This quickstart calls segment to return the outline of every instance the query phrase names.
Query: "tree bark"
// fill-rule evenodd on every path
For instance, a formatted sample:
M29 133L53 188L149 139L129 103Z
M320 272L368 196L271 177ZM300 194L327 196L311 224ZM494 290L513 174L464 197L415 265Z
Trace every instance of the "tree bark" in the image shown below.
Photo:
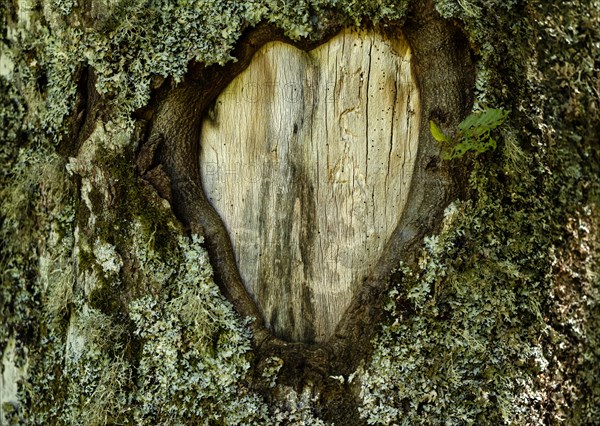
M341 311L345 311L334 334L316 345L303 343L307 336L301 336L300 342L292 345L274 335L266 325L264 316L244 285L226 227L210 202L203 187L199 163L198 142L204 118L220 93L225 90L235 76L247 67L260 47L274 40L281 40L305 49L313 49L331 38L340 29L333 18L329 27L323 30L324 35L309 43L294 43L269 26L250 31L238 48L237 61L228 67L215 66L193 69L187 80L174 86L166 83L155 97L159 100L152 114L148 141L160 140L161 150L152 165L165 171L156 187L167 186L177 215L184 224L204 235L217 280L228 299L232 301L241 315L253 317L255 352L265 358L276 356L283 359L283 371L279 372L282 383L291 380L291 386L302 386L305 375L315 376L321 382L328 382L337 387L331 376L349 375L368 352L373 328L381 319L382 300L389 287L389 276L401 259L410 264L410 253L424 236L435 229L447 204L458 192L453 182L461 179L461 171L451 173L448 166L438 162L440 147L428 132L428 120L434 118L444 126L455 126L471 105L474 73L465 41L455 27L441 19L430 6L414 10L414 24L407 23L405 30L409 40L414 40L414 74L420 94L418 148L413 157L412 183L405 207L392 227L393 231L380 255L374 254L375 263L362 285L358 287L349 306L342 306ZM389 40L402 40L401 28L388 28ZM445 89L442 93L438 88L442 81ZM284 297L276 301L285 307ZM336 285L347 285L342 278ZM399 138L407 137L396 129ZM310 320L319 321L317 313ZM284 336L291 331L279 332Z
M460 424L556 424L562 417L574 424L592 424L600 410L597 381L599 336L598 231L599 157L594 145L600 126L597 49L600 14L591 2L577 2L591 13L588 20L554 7L544 16L543 4L509 5L495 16L493 2L414 1L389 5L346 2L335 7L250 5L245 9L225 1L159 7L151 2L117 6L100 0L77 2L18 1L0 7L2 105L2 237L0 423L13 424ZM497 130L482 123L477 138L497 139L497 151L444 160L445 145L432 136L431 121L455 144L464 136L464 120L470 112L496 106L510 111L509 119ZM579 51L556 63L560 45L552 44L561 20L570 21ZM556 72L556 85L543 77Z

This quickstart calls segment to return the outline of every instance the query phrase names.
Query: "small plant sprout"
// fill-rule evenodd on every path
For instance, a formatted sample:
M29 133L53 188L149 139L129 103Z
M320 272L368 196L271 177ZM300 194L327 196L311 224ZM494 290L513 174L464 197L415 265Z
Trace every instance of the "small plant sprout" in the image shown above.
M448 160L456 158L462 158L464 154L470 151L474 151L479 154L496 148L497 144L491 135L491 131L495 129L504 122L508 114L506 110L490 108L474 112L468 116L459 124L457 134L453 137L446 135L436 123L430 120L430 131L433 137L438 141L445 144L442 156L443 159Z

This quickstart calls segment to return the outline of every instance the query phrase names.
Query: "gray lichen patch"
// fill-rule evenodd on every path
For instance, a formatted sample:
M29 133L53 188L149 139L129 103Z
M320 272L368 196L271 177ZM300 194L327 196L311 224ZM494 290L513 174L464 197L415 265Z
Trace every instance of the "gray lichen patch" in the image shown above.
M10 337L7 341L3 351L3 355L0 361L0 420L10 418L19 407L18 388L18 383L24 379L27 375L27 371L28 367L27 362L23 363L20 356L16 352L16 341L14 337Z
M130 303L131 317L135 327L134 334L145 341L141 350L138 372L145 379L139 383L137 398L140 407L134 413L139 422L147 423L161 419L215 419L223 417L226 424L250 423L264 418L266 407L256 397L236 385L245 375L250 366L246 353L249 348L249 335L243 324L235 315L231 307L221 296L211 277L211 269L200 239L193 237L191 241L181 240L180 247L183 263L173 265L173 276L160 293L147 295L135 300ZM160 407L162 414L158 417L153 407Z
M589 235L597 231L597 222L590 217L594 207L588 206L569 221L568 229L578 222L580 250L585 253L576 266L582 282L574 288L567 291L561 273L555 273L566 266L561 254L556 253L547 231L552 219L542 207L551 208L551 197L517 214L488 196L480 205L464 204L459 206L453 224L441 235L427 241L420 268L416 272L406 268L399 272L399 284L390 296L390 319L375 342L376 348L371 362L361 380L362 414L370 424L427 424L431 422L501 424L517 424L534 421L542 422L547 414L571 418L575 424L585 424L597 409L598 393L588 386L597 378L594 355L598 337L593 325L598 321L597 257L591 255ZM553 392L560 374L556 369L572 373L579 368L588 379L572 382L571 393L558 398ZM565 343L564 326L571 330L582 345L578 350ZM562 353L566 347L580 354L567 361ZM473 185L488 173L479 168L473 175ZM578 410L570 409L566 402L570 399L581 401ZM530 222L519 221L519 215L538 218ZM553 403L544 408L537 403L550 398ZM550 319L559 311L559 322ZM466 237L475 244L465 242ZM510 190L520 190L511 185Z
M6 339L12 334L14 340L11 358L17 369L32 362L32 368L17 381L5 386L18 385L19 398L14 401L10 414L4 413L5 421L12 419L17 423L23 422L23 385L31 380L32 374L39 366L33 360L37 351L30 343L39 339L44 342L61 339L73 298L74 272L71 254L73 249L72 226L74 218L72 186L67 180L64 168L64 161L50 151L45 149L33 150L25 145L14 156L12 173L4 179L1 209L3 222L2 275L0 290L2 294L0 309L3 318L1 332L0 348L4 351L8 344Z

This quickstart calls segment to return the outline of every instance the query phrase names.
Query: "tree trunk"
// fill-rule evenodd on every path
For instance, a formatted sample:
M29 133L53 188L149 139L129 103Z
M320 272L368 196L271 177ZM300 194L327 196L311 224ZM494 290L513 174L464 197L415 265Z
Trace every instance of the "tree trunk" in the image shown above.
M454 1L278 4L191 1L178 4L16 0L0 7L1 48L2 236L0 422L4 424L496 424L593 424L600 416L600 283L598 279L600 77L600 11L593 1L577 0L571 8L531 0L520 5Z

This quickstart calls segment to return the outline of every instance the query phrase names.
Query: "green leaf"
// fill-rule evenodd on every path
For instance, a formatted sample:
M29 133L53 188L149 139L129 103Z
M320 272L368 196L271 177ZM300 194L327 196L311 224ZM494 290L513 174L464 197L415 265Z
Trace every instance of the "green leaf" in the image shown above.
M459 125L460 131L466 136L470 136L476 138L494 129L503 123L509 112L502 109L494 109L490 108L470 114Z
M430 131L432 135L437 141L442 142L449 142L452 140L444 134L438 125L431 120L430 121Z
M497 144L495 140L491 137L490 136L485 144L486 149L483 151L482 152L489 150L495 150L497 146Z
M460 123L455 142L449 149L445 149L441 156L446 160L457 158L462 158L467 152L472 151L479 154L496 149L497 143L491 136L491 132L497 127L504 122L509 112L502 109L486 109L470 114ZM444 135L439 127L430 120L430 130L435 139L439 141L452 142L453 140Z

